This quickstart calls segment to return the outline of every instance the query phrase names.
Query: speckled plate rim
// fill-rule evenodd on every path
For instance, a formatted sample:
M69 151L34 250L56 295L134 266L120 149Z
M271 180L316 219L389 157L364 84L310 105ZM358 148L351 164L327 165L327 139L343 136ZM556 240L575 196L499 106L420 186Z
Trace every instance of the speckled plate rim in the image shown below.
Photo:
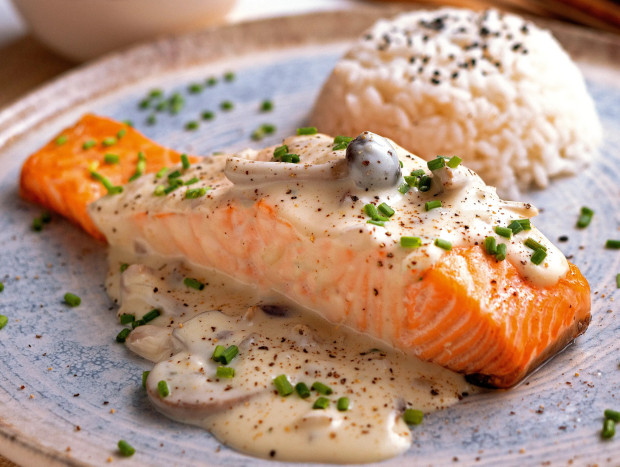
M373 7L365 5L351 10L326 12L262 20L220 27L174 37L166 37L110 54L62 75L8 106L0 110L0 153L21 138L36 130L47 121L58 117L77 106L135 84L148 77L251 53L282 50L290 47L326 45L355 38L376 20L402 11L416 9L414 5ZM620 37L610 34L544 20L536 19L537 25L550 29L556 37L574 58L585 64L604 67L620 63ZM90 465L74 459L68 459L64 454L44 446L32 437L26 436L13 426L3 421L0 415L0 452L15 462L31 465L70 466Z

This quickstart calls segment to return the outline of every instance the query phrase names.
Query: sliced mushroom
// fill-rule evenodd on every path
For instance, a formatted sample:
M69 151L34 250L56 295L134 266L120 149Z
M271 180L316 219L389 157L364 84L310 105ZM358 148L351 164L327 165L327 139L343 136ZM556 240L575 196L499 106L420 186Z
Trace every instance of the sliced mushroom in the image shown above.
M152 362L158 362L164 360L180 350L180 345L175 340L172 335L173 333L171 328L151 325L144 325L136 328L131 332L126 341L126 346L133 352Z

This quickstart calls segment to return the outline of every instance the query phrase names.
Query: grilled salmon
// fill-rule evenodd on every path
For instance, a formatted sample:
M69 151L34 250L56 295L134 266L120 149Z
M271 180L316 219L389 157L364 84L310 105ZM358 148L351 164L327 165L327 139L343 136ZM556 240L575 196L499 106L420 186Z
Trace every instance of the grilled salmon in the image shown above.
M126 262L136 262L149 255L183 259L190 267L216 269L249 285L281 294L335 323L345 325L378 338L407 353L464 374L479 385L502 388L511 387L587 328L590 318L590 288L584 277L528 220L538 212L529 204L502 201L477 175L453 159L428 163L388 140L367 132L350 142L318 134L287 138L280 146L257 151L247 150L235 156L214 156L171 167L166 175L146 174L124 185L122 192L106 195L88 170L89 159L81 148L84 139L108 136L123 126L88 115L77 126L62 133L80 140L59 146L53 141L26 162L22 175L22 195L64 214L93 234L126 253ZM180 160L179 154L150 143L132 129L115 144L115 150L130 160L105 167L105 175L118 184L128 181L136 166L136 150L147 151L149 173ZM104 149L98 147L96 159L101 165Z

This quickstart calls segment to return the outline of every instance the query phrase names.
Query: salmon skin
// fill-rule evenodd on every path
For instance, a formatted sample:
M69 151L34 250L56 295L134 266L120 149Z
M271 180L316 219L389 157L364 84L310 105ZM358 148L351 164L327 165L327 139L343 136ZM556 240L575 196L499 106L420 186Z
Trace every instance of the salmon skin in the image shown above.
M40 150L29 157L22 168L20 180L20 194L23 198L44 206L60 214L80 226L91 235L101 240L106 239L96 228L87 212L87 205L103 196L108 192L101 182L91 176L92 169L106 177L115 185L125 185L136 171L139 153L142 152L146 160L145 173L155 172L162 168L180 163L180 153L156 144L128 125L111 119L90 114L86 114L73 126L62 131ZM105 154L118 156L118 163L105 163Z
M111 246L127 254L123 262L136 263L151 255L181 259L198 272L213 268L250 285L281 294L337 324L342 324L371 335L405 352L463 374L478 385L508 389L587 329L590 319L590 288L583 275L535 228L514 234L509 242L494 233L494 227L516 217L530 217L536 213L532 206L502 201L475 174L462 166L455 169L444 167L432 173L432 187L427 193L415 188L404 194L395 188L360 187L352 181L343 150L334 150L334 138L319 134L285 139L286 154L299 156L300 163L283 162L275 147L228 156L205 158L187 168L175 167L181 181L199 181L161 194L167 183L150 174L127 184L121 194L104 196L88 205L89 220ZM426 162L388 141L406 173L426 167ZM484 239L490 235L508 246L505 261L485 250ZM530 261L531 253L524 240L535 239L547 254L539 265ZM382 206L383 220L370 223L365 205L379 206L382 201L396 212L390 213ZM51 164L41 167L29 160L25 165L55 181L59 176ZM36 186L36 197L22 184L27 199L51 198L45 186ZM399 241L402 236L416 236L421 242L417 248L405 248ZM92 185L89 174L83 170L81 183L76 173L76 185ZM442 200L440 208L428 210L427 201ZM449 240L451 248L438 246L437 239ZM73 151L73 157L81 161L81 151ZM59 149L48 144L48 153ZM82 225L88 225L83 218L76 219Z

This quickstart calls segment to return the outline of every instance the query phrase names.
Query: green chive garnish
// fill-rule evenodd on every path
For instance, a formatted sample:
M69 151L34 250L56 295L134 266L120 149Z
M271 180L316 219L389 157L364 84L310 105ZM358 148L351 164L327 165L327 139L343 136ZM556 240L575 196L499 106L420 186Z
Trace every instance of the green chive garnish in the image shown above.
M168 109L169 105L170 104L166 101L161 101L156 105L155 110L157 112L162 112Z
M531 257L531 262L537 265L541 264L547 255L546 251L542 249L539 249L535 251Z
M620 288L620 273L616 275L616 282L617 288ZM0 289L1 292L3 290L1 289Z
M319 397L314 403L312 407L314 409L318 409L323 410L328 408L329 406L329 399L328 399L324 397Z
M513 220L508 226L508 228L513 232L511 233L515 235L524 230L522 224L516 220Z
M59 146L64 144L67 142L68 138L66 135L60 135L55 141L56 145L60 145Z
M216 345L216 346L211 357L213 361L220 362L220 359L226 349L224 346L220 345Z
M191 165L187 155L186 154L182 154L180 157L182 165L182 168L185 170L189 169Z
M411 186L407 183L401 183L403 184L399 185L398 190L400 193L404 195L405 194L410 190Z
M170 97L169 102L170 112L173 116L174 115L178 114L183 107L185 103L185 101L182 95L178 93L175 93Z
M452 244L448 241L438 238L434 240L434 245L447 251L450 251L452 248Z
M231 101L227 100L222 102L221 101L220 108L225 111L229 111L233 109L234 108L234 104Z
M144 110L150 107L151 103L152 102L148 99L144 99L140 101L138 105L141 110Z
M120 440L118 443L118 448L121 455L125 457L129 457L133 455L135 452L135 448L132 447L128 442L124 440Z
M383 214L388 217L388 218L394 216L395 212L390 206L385 203L381 203L378 207L378 211L379 211Z
M159 380L157 387L160 397L164 398L166 397L170 394L168 386L166 381L165 380L161 380L160 382Z
M4 290L4 285L1 281L0 283L0 292L3 292Z
M127 263L122 263L120 267L120 271L121 273L125 271L129 266L129 264Z
M419 237L407 236L402 236L400 239L400 244L402 247L409 248L418 248L422 245L422 241Z
M162 196L166 194L166 189L164 185L157 185L154 191L154 195L157 196Z
M139 152L138 153L138 161L136 167L136 169L134 173L129 179L130 182L135 180L144 174L144 173L146 169L146 158L143 152L141 151Z
M385 221L381 221L372 219L370 219L366 221L368 224L372 224L377 226L384 227L385 225Z
M235 73L231 71L224 73L224 80L227 82L231 82L235 80Z
M489 236L485 238L484 245L487 254L495 255L497 252L497 248L496 241L495 237L494 237Z
M311 387L312 390L314 390L323 395L329 395L333 393L332 389L328 386L320 382L314 382Z
M131 323L132 329L136 329L135 328L143 325L147 323L142 319L138 320L136 320Z
M265 123L260 126L260 130L261 130L266 134L273 134L276 130L277 129L275 125L273 124L267 123Z
M116 137L118 139L122 139L125 135L127 131L124 127L117 132Z
M507 245L502 243L497 245L496 252L496 258L498 261L502 261L506 259L507 253Z
M211 86L209 87L216 85L218 81L217 78L213 77L209 77L206 81L207 86Z
M259 141L263 139L265 135L263 131L260 129L256 129L258 130L254 130L251 135L252 140L257 141Z
M224 365L228 365L235 357L238 353L239 351L237 346L235 345L231 345L222 352L219 358L219 362L223 363Z
M605 247L609 249L620 249L620 240L608 239L606 242Z
M0 329L4 328L7 325L8 321L8 317L4 315L0 315Z
M340 135L339 135L335 137L333 142L334 146L333 146L332 150L341 150L346 149L348 145L353 139L354 138L346 136Z
M125 313L120 316L120 323L123 324L128 324L134 321L135 321L135 315Z
M107 164L118 164L120 161L120 159L118 155L110 153L108 153L104 155L104 162Z
M148 95L150 99L151 98L154 99L159 98L163 96L163 92L161 89L155 88L150 91Z
M109 195L120 194L123 190L123 186L114 186L110 180L106 177L94 171L91 171L91 177L103 184L107 191Z
M340 411L347 411L349 407L349 398L345 397L340 397L337 402L337 409Z
M201 118L204 120L212 120L215 116L214 112L210 111L203 111L201 114Z
M116 342L121 343L125 343L126 339L129 335L131 331L129 328L124 328L117 334L116 338Z
M146 121L147 125L151 126L156 124L157 123L157 119L155 115L154 114L150 114Z
M216 376L219 378L233 378L235 374L235 372L234 368L223 366L218 366L216 370Z
M169 169L167 167L163 167L156 173L155 177L158 178L158 179L163 177Z
M606 409L604 412L604 416L607 418L611 419L615 422L620 422L620 412L609 409Z
M615 422L613 419L609 418L605 418L604 422L603 423L603 428L601 434L601 436L605 439L609 439L615 436Z
M183 174L178 170L174 170L176 171L171 172L167 177L169 180L180 177Z
M293 387L287 379L286 375L282 374L273 379L273 384L275 385L276 389L281 396L285 397L289 395L293 392Z
M182 180L178 179L173 179L169 181L170 185L164 189L164 194L166 195L170 193L178 188L183 185L183 184Z
M64 302L71 307L76 307L80 305L81 303L81 298L73 293L67 292L64 296Z
M496 226L494 229L495 233L503 237L510 239L512 235L512 231L511 229L506 227Z
M186 123L185 128L186 130L191 131L197 130L199 126L199 122L197 121L190 121Z
M117 141L116 137L107 137L102 140L102 144L104 147L108 147L113 145L117 143Z
M431 187L432 179L432 178L426 175L422 175L424 176L421 176L418 182L418 187L419 191L424 192L429 191Z
M422 411L414 409L406 409L403 415L404 422L408 425L418 425L422 423L424 415Z
M454 169L458 167L462 161L462 159L457 156L454 156L450 158L446 164L448 167Z
M36 217L38 218L33 219L32 225L32 229L37 232L38 232L42 231L43 227L43 221L40 217Z
M581 212L576 225L579 228L583 228L587 227L590 223L592 219L594 212L594 211L587 207L582 207Z
M203 88L202 84L197 83L193 83L188 86L188 92L194 94L196 94L202 92Z
M124 120L121 122L130 127L131 127L135 126L134 125L133 121L129 120Z
M277 159L282 157L283 156L288 153L288 147L287 145L283 145L275 148L273 153L273 157Z
M192 178L188 180L183 183L186 186L188 186L196 183L200 181L199 178L195 177L192 177Z
M419 182L419 178L415 176L404 176L404 179L406 183L409 187L417 187Z
M531 224L530 219L518 219L512 222L518 222L521 226L523 230L527 231L531 230Z
M142 317L142 319L145 323L151 321L160 316L161 312L157 309L153 309L147 313Z
M370 203L365 205L363 209L364 209L365 214L369 216L373 221L384 222L390 220L386 217L384 217L380 215L378 211L376 206Z
M150 371L143 371L142 376L142 384L143 388L146 388L146 384L148 377L150 373Z
M202 290L205 288L205 284L197 280L197 279L186 277L183 282L187 286L191 288L193 288L197 290Z
M535 251L540 250L546 251L548 249L547 248L530 237L529 237L525 240L524 244L529 248Z
M433 200L425 203L425 210L428 211L429 211L436 208L442 207L442 203L441 200Z
M96 141L95 141L91 139L84 142L82 146L82 149L87 150L97 145Z
M318 131L316 127L303 127L301 128L297 128L297 132L296 130L297 135L310 135L317 134Z
M264 100L261 104L260 109L263 112L268 112L272 110L273 109L273 105L272 101L268 100Z
M301 160L300 159L299 155L295 154L285 154L279 159L283 162L293 163L297 163Z
M432 171L445 167L446 163L445 159L444 158L439 156L435 159L428 161L427 164L428 169Z
M205 195L207 190L203 187L199 188L191 189L186 190L185 197L187 199L196 199Z
M295 385L295 389L300 398L304 399L309 397L311 395L310 390L305 383L301 382L300 382Z

